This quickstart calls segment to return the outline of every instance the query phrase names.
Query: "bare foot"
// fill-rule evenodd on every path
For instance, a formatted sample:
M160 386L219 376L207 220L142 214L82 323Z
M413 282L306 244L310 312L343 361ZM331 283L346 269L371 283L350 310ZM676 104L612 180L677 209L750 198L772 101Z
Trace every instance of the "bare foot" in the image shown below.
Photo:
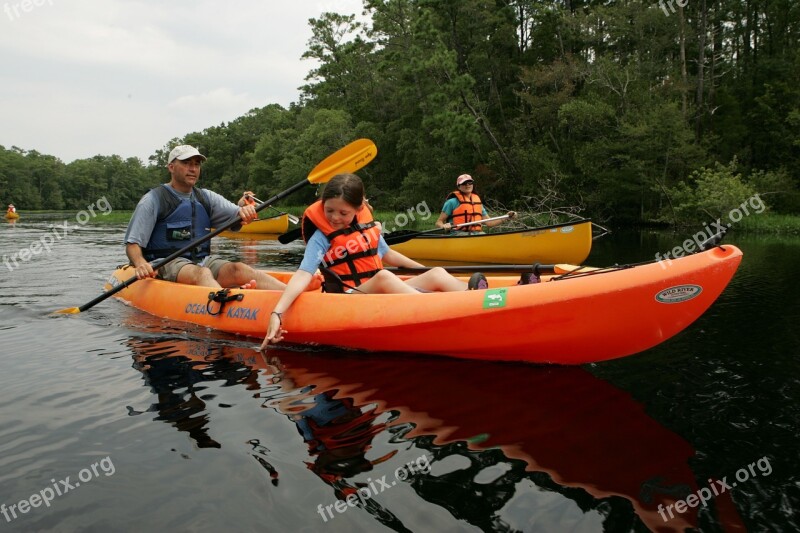
M256 280L253 279L246 283L239 288L244 289L255 289L257 288L257 284Z

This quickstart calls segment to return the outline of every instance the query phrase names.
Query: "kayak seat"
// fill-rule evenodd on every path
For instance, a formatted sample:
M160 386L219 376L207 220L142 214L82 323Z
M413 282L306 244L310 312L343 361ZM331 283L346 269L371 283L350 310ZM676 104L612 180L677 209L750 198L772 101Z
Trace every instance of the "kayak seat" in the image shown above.
M533 272L523 272L517 284L518 285L523 285L539 283L541 280L537 274Z
M468 290L482 290L488 288L488 282L486 278L483 274L479 272L475 272L470 278L468 282Z

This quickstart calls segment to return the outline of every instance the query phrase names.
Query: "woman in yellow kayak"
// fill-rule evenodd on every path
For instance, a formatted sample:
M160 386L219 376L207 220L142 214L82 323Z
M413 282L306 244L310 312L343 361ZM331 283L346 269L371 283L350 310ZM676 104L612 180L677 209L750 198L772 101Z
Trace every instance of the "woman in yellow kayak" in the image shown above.
M389 248L365 203L364 187L360 178L353 174L341 174L333 177L325 187L320 200L308 207L304 212L302 226L306 249L299 268L292 277L270 315L268 329L261 348L265 349L270 343L282 341L286 332L281 328L282 316L305 289L318 269L323 272L325 291L358 294L442 292L487 288L486 278L481 273L475 273L468 284L454 277L440 267L432 268L419 275L404 281L391 272L383 269L383 263L401 267L422 267L424 266Z
M462 174L457 179L456 183L457 189L448 195L440 215L435 224L439 228L449 231L452 226L467 223L476 222L476 225L464 226L456 233L482 233L482 225L480 221L489 217L480 197L474 191L474 180L469 174ZM482 224L491 228L500 224L504 220L492 220ZM513 219L517 214L513 211L509 211L507 215L508 219Z

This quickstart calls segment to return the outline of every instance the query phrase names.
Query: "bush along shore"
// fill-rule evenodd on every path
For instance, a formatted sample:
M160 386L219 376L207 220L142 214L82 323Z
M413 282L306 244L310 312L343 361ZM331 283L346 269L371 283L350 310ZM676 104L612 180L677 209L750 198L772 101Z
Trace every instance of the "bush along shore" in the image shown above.
M781 235L800 235L800 216L773 213L768 211L757 213L753 211L749 216L741 216L737 213L732 217L719 217L720 223L724 225L730 224L729 232L759 233ZM408 212L397 212L385 210L375 210L374 218L384 224L386 231L404 229L421 231L435 228L435 221L439 213L415 213L410 217ZM86 224L99 225L127 224L132 216L133 210L114 210L99 216L92 217ZM24 211L22 221L31 216L40 217L71 217L75 214L71 211ZM704 225L703 221L699 220L691 223L685 222L674 224L661 220L656 226L665 230L674 229L690 229ZM302 206L277 207L279 210L300 217L306 207ZM708 217L704 224L714 226L708 220L714 221L716 217ZM508 229L505 225L493 231ZM263 211L260 217L265 218ZM520 216L524 221L526 216ZM643 226L639 224L634 227Z

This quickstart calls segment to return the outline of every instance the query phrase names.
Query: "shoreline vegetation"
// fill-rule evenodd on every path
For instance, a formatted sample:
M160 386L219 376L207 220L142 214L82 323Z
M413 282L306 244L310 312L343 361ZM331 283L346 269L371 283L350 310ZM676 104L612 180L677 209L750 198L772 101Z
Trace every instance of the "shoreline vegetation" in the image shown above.
M800 216L770 213L765 213L755 216L744 217L730 228L731 233L737 232L782 235L800 235ZM391 211L375 210L374 217L393 229L403 229L419 231L434 229L435 216L431 216L426 219L415 219L400 227L393 227L390 222L396 220L404 213ZM86 224L90 225L127 224L132 216L133 210L114 210L107 214L91 218ZM633 225L626 224L615 228L652 227L666 230L680 231L696 229L696 225L671 225L660 222L651 224L642 223ZM20 223L24 223L26 213L36 215L56 214L61 215L65 213L73 214L73 211L33 210L28 211L22 210ZM304 211L304 206L282 206L277 209L300 217ZM263 211L260 215L268 214L272 211ZM407 216L402 219L407 220Z
M363 173L374 206L399 213L423 201L437 210L459 175L466 173L477 179L479 196L517 212L552 214L580 213L599 223L625 227L654 227L660 221L689 229L741 208L746 199L750 211L800 216L800 12L794 2L688 2L679 13L665 13L654 2L461 2L366 2L362 16L326 12L309 22L310 37L302 57L313 62L295 101L287 107L264 100L235 119L167 140L146 159L112 154L65 162L30 147L0 146L0 200L23 209L82 209L102 196L116 209L133 209L145 191L167 181L167 156L175 144L195 145L207 158L200 185L233 200L249 189L262 198L289 187L350 140L369 137L380 151ZM796 232L794 218L767 218L734 224L735 230ZM288 203L303 205L316 200L314 187L296 192Z

